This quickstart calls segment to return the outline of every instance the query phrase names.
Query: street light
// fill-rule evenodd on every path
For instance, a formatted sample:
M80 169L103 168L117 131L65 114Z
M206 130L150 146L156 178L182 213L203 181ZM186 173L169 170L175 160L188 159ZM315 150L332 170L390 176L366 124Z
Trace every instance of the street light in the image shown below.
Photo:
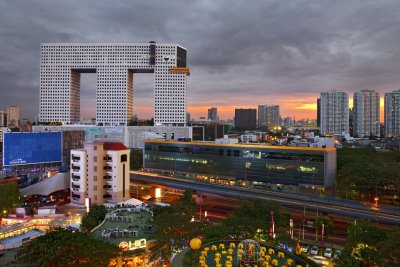
M379 197L377 196L374 197L375 205L378 206Z

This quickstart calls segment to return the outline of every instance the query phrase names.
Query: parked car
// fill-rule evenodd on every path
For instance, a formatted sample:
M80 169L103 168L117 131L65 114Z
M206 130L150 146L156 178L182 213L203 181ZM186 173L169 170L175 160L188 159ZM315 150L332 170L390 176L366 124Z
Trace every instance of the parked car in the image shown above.
M309 249L309 245L307 244L302 244L301 247L301 252L306 253L307 253Z
M341 251L337 249L336 249L333 254L333 258L336 259L338 259L340 257L341 253Z
M331 258L332 256L332 249L330 247L326 247L328 248L325 248L323 255L324 256L328 258Z
M313 255L318 255L318 250L319 250L318 246L313 246L310 250L310 254Z

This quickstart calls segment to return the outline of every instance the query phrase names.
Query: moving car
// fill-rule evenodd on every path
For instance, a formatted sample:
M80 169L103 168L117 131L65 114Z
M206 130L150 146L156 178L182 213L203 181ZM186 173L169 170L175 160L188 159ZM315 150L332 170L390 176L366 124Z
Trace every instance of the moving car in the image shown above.
M329 266L329 262L327 258L322 256L313 256L311 259L322 266Z

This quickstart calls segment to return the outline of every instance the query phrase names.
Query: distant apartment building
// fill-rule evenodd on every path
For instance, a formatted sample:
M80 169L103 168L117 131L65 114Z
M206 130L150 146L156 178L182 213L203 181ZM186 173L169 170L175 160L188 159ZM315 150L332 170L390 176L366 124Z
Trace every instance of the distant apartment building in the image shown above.
M122 143L110 142L96 142L98 143L85 144L83 149L71 150L71 170L70 174L71 192L71 202L75 204L84 205L86 197L90 199L92 203L100 204L107 203L117 203L129 199L129 187L130 183L129 174L130 150L125 147Z
M400 136L400 89L394 91L390 93L386 93L385 95L384 104L384 114L385 132L385 136L388 137L395 137Z
M279 105L271 105L266 107L266 114L267 126L269 130L274 129L272 128L280 126L281 122L279 121L281 120L280 113L280 109Z
M258 128L266 128L267 126L267 105L258 105Z
M322 92L320 96L321 106L321 112L320 131L322 135L345 134L349 134L349 105L348 96L347 92L332 91L328 92Z
M208 120L214 122L218 122L219 120L217 112L217 108L213 107L209 109L208 110Z
M362 90L359 92L354 93L353 102L353 135L356 137L380 136L380 100L379 93L372 90Z
M7 116L8 126L11 127L17 127L19 126L20 116L20 110L18 106L10 106L7 110Z
M244 109L240 108L242 109L235 109L235 128L239 130L253 130L256 128L257 110L255 109Z
M0 111L0 127L5 127L9 126L7 124L7 113L3 111Z
M320 123L321 119L320 120L321 114L321 102L319 97L317 100L317 127L320 127Z

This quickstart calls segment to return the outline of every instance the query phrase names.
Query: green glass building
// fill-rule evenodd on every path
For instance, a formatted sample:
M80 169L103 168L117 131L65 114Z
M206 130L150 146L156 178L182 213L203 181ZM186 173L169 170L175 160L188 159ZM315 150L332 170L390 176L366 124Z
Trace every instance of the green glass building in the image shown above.
M235 185L241 184L257 188L275 188L280 189L286 186L291 186L318 189L323 190L331 188L335 185L336 177L336 148L312 148L281 146L273 146L241 144L221 144L201 142L145 141L144 156L144 169L178 175L183 173L184 177L201 179L217 183Z

